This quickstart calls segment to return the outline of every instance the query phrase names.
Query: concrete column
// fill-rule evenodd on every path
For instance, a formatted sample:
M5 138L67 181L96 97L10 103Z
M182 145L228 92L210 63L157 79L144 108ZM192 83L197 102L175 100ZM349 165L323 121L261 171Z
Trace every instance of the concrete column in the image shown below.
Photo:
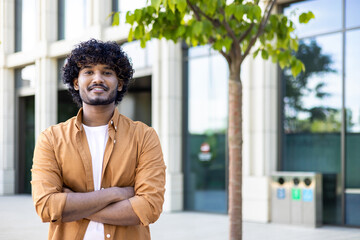
M243 136L244 140L243 151L243 202L244 220L266 222L270 221L270 186L269 175L274 169L277 159L277 111L278 107L277 98L278 91L277 80L277 67L269 61L264 61L259 57L254 60L250 56L244 64L242 70L242 78L244 86L243 93Z
M51 125L56 124L57 120L57 64L55 59L49 58L49 45L57 39L57 31L55 30L57 25L56 14L56 0L41 0L40 35L39 44L41 50L35 60L36 70L35 103L35 137L37 137L41 132Z
M14 76L13 71L1 67L0 70L0 138L0 195L9 194L15 194L15 137L15 105L14 98L15 100L14 91L15 93L14 84Z
M56 66L57 66L56 60L48 58L41 58L36 61L36 76L35 99L35 135L36 137L44 130L48 127L57 123L57 72Z
M15 103L14 99L15 87L13 71L6 68L6 59L8 54L14 51L14 17L12 13L14 12L14 1L10 0L3 1L0 1L0 77L0 195L9 194L15 194L15 158L14 154L15 144Z
M152 88L152 124L159 135L163 150L165 162L167 166L167 178L164 211L177 211L183 209L183 183L182 160L182 146L181 142L182 128L182 72L181 45L163 40L155 42L156 53L154 57L156 59L153 63Z

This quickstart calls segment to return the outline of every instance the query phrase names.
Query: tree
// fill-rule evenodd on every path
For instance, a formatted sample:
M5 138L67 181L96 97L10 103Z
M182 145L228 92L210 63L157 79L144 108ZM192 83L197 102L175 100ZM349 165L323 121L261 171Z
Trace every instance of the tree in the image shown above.
M229 157L229 206L230 228L230 239L242 239L242 192L241 188L242 182L242 83L240 77L241 66L245 58L250 54L253 47L258 48L253 52L254 57L259 54L265 59L271 57L274 62L279 62L281 68L290 67L292 74L295 76L304 70L304 65L292 53L298 49L298 42L294 32L294 23L285 16L280 14L273 14L273 10L276 0L261 1L257 0L236 0L232 1L224 0L152 0L150 5L126 14L126 22L132 25L127 40L138 39L143 48L151 38L163 38L177 42L183 40L190 46L204 45L208 44L226 59L229 69L229 122L228 135ZM300 22L306 23L315 16L310 12L299 15ZM119 24L119 13L115 13L113 25ZM261 9L260 4L265 5Z

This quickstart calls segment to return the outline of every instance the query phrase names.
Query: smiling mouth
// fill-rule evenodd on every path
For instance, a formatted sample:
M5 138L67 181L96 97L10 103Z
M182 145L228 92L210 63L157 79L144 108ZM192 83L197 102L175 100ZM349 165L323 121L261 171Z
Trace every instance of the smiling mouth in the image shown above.
M93 85L89 87L88 88L89 91L95 90L93 91L107 91L109 88L103 85Z

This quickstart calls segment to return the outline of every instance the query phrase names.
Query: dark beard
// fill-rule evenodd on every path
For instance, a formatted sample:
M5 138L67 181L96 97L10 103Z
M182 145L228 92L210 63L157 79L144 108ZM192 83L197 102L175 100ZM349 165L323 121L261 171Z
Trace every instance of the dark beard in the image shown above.
M97 106L98 105L107 105L112 104L116 100L118 93L117 89L115 89L110 95L107 99L95 98L97 99L90 99L90 100L86 98L82 98L81 93L80 91L80 97L83 102L89 105Z

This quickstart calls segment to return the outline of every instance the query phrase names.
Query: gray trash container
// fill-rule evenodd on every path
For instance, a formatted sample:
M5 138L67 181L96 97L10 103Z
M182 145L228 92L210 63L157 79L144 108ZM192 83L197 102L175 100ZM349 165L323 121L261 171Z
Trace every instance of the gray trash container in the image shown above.
M290 177L284 175L280 173L278 174L276 173L272 175L271 188L272 195L271 208L272 209L271 214L271 218L273 222L289 224L291 215L290 212Z
M272 206L271 211L272 221L278 223L287 223L297 225L302 225L312 227L319 227L322 223L322 179L321 174L308 172L277 172L272 175L271 189L272 187ZM284 183L280 184L280 179L284 179Z

